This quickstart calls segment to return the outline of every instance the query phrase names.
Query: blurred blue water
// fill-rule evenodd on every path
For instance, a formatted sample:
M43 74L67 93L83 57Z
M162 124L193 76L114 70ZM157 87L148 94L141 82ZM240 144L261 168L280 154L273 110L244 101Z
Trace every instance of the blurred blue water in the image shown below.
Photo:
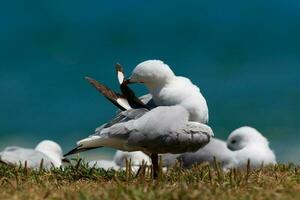
M243 125L253 125L267 136L280 161L299 161L300 153L298 136L300 125L299 121L300 83L298 76L300 72L300 2L291 0L259 1L192 1L185 3L178 1L159 1L143 2L134 0L128 1L28 1L15 0L0 3L0 128L1 139L0 147L13 144L32 145L45 138L53 139L63 145L66 151L73 146L75 141L93 132L94 128L113 116L115 108L88 85L82 77L89 75L116 89L117 85L113 64L120 62L128 73L141 61L154 58L163 59L179 75L187 76L200 87L208 102L210 111L210 124L218 137L225 138L234 129ZM141 86L136 86L139 95L147 91Z

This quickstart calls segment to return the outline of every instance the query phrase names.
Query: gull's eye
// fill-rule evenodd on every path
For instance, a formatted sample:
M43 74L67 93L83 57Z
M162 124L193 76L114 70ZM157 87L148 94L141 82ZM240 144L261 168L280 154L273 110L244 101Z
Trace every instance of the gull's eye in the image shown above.
M234 144L236 143L236 140L232 140L231 143Z

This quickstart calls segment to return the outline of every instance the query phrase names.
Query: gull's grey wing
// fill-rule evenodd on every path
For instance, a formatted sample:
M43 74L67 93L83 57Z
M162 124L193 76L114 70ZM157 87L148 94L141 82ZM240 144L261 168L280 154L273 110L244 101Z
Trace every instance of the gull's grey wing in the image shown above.
M28 149L19 147L7 147L5 150L0 153L0 160L5 163L11 165L24 165L26 160L27 164L27 167L30 168L35 168L33 169L39 168L42 160L43 160L43 166L46 168L51 168L52 164L50 158L44 154L38 151L32 149Z
M195 122L188 122L188 112L181 106L168 106L163 107L158 107L148 112L137 119L130 120L126 122L117 123L110 127L100 130L91 136L96 136L106 142L103 145L107 145L107 141L110 140L109 145L115 145L118 141L122 141L122 143L118 143L118 146L113 146L113 147L124 150L140 150L151 153L153 152L164 153L181 153L189 151L195 151L209 142L210 139L213 134L212 130L206 125ZM126 147L121 148L122 144Z
M195 122L188 122L179 128L175 129L170 128L170 131L162 132L159 134L142 134L138 132L134 132L130 134L127 145L133 147L137 146L141 146L145 152L154 153L160 151L157 153L168 153L177 154L187 152L194 152L208 144L210 140L213 135L212 129L207 125Z
M207 162L211 164L214 164L214 156L219 163L220 161L221 167L225 168L229 167L233 162L233 152L228 149L226 144L227 143L221 140L213 138L206 146L193 153L186 153L182 154L179 158L182 162L184 167L190 167L194 164Z
M84 139L77 142L77 147L64 156L95 148L104 147L110 147L125 151L142 151L148 153L179 153L195 151L207 144L213 135L211 128L204 124L193 122L188 122L189 114L185 108L181 106L161 106L148 111L145 110L141 113L131 115L132 113L128 111L127 116L135 116L135 119L129 119L122 122L114 123L108 127L103 126L97 129L94 134Z

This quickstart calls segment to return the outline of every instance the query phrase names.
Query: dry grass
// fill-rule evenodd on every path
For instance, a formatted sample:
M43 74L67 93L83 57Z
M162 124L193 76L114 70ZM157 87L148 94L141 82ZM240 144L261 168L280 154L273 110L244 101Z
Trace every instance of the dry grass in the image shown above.
M148 169L142 171L137 175L128 170L123 172L107 171L87 167L87 164L80 162L63 169L53 169L49 171L41 170L29 170L23 167L11 167L4 165L0 165L0 199L110 199L135 199L139 200L150 199L300 199L300 168L291 164L259 169L254 171L248 170L242 171L234 170L224 173L216 167L211 167L204 165L198 165L189 170L182 170L179 166L170 169L156 180L152 180Z

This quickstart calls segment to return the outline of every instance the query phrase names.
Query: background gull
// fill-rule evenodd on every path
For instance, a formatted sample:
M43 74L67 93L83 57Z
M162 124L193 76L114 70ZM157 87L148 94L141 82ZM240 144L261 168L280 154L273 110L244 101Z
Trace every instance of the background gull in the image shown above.
M185 107L180 105L168 106L161 106L148 110L147 105L139 104L139 106L144 108L131 108L137 99L125 82L121 84L122 93L130 91L130 95L126 94L121 95L114 92L102 84L88 77L88 81L104 95L108 99L116 105L122 110L111 122L105 124L96 129L94 134L77 142L77 147L69 152L65 156L87 150L102 147L110 147L125 151L142 151L151 156L152 163L155 174L158 169L158 153L180 153L192 151L195 151L202 147L208 143L213 133L210 127L202 123L189 121L190 117L190 113ZM124 106L120 105L120 99L126 101L130 107L129 109Z
M42 159L43 161L43 167L49 170L52 166L56 167L60 167L62 165L62 161L66 159L63 158L63 153L61 147L56 143L52 141L48 140L44 140L37 145L35 149L21 148L23 147L13 146L5 148L1 153L0 151L0 159L3 163L11 165L23 165L27 162L27 167L30 168L36 169L40 167L41 165Z
M184 167L191 167L193 164L207 162L213 165L214 161L214 156L218 162L219 161L223 170L226 170L230 168L238 168L242 169L247 166L248 158L250 161L250 168L258 168L264 165L269 165L276 164L276 159L275 155L271 149L269 148L269 144L266 138L259 132L255 128L245 126L237 129L230 134L226 142L218 139L213 139L203 148L195 152L191 153L184 153L178 157L182 162Z
M230 150L234 151L235 167L240 168L245 168L247 164L248 159L250 159L250 168L258 168L264 165L264 166L268 165L272 165L276 164L276 157L273 151L270 149L268 140L261 133L255 129L251 127L246 126L237 129L230 134L227 140L227 145Z
M132 73L131 77L126 81L129 83L143 83L148 89L153 98L154 103L158 106L165 106L180 105L187 109L189 113L189 121L194 121L202 123L207 123L209 118L208 107L205 99L201 93L199 88L191 82L188 78L175 75L168 65L159 60L149 60L141 63L136 66Z

